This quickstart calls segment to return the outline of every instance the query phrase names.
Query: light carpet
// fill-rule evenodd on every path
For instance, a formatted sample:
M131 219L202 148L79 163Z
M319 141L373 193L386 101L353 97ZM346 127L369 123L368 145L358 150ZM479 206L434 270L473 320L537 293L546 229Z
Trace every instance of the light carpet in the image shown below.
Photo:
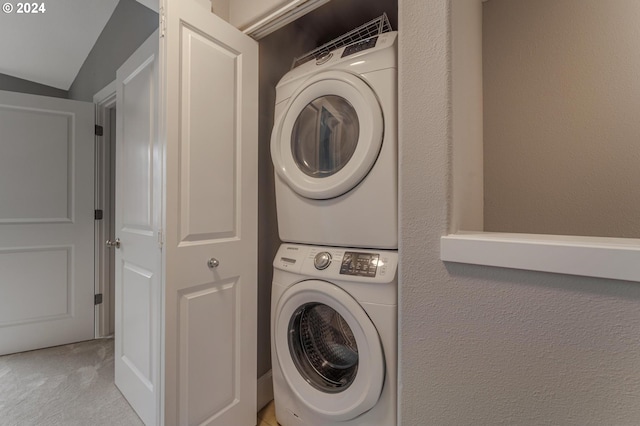
M102 426L112 425L125 426L138 426L143 424L114 384L114 339L101 339L0 357L0 426L85 426L89 425Z

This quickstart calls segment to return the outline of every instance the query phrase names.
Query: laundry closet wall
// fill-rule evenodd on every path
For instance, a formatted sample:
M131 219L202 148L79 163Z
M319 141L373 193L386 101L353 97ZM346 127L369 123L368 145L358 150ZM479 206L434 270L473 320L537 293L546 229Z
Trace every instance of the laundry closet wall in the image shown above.
M274 172L270 154L270 140L274 117L275 87L280 78L289 70L291 59L302 52L309 43L305 44L302 38L297 38L296 28L289 25L261 40L259 44L259 122L258 179L259 183L258 194L258 304L258 346L257 372L259 378L271 369L270 338L270 320L271 286L273 274L273 260L280 244L278 234L275 199ZM298 42L291 43L292 39Z

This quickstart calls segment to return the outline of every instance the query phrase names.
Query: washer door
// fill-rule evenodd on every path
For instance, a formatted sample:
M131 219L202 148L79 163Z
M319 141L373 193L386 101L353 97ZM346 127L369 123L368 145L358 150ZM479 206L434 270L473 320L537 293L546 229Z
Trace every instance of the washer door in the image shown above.
M382 144L384 123L381 107L372 89L362 80L356 76L345 72L329 71L312 76L292 95L281 117L274 127L271 143L271 153L276 172L294 191L305 197L315 199L327 199L339 196L354 188L367 174L377 159Z
M383 387L385 373L383 352L377 330L364 310L350 295L335 285L323 281L309 280L295 284L284 292L278 303L273 332L276 356L284 377L294 395L311 410L334 421L345 421L356 417L372 408L378 400Z

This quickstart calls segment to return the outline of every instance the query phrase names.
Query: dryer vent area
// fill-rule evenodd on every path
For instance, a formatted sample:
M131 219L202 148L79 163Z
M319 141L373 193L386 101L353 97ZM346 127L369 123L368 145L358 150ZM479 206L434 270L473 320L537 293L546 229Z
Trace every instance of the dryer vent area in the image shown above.
M392 28L398 30L398 10L397 0L343 0L331 1L264 38L260 40L259 123L259 221L258 308L258 377L271 370L269 317L273 259L281 242L279 239L276 214L274 169L271 162L270 147L271 132L274 124L275 88L279 80L290 70L293 59L310 51L386 13Z

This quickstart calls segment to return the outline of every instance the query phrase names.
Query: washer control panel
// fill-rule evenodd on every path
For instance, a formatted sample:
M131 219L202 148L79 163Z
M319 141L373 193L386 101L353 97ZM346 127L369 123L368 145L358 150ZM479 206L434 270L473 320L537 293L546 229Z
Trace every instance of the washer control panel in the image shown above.
M273 264L276 269L313 277L346 281L390 283L396 276L398 260L398 252L393 250L377 250L353 249L319 246L311 246L296 244L282 244L277 254Z
M346 251L343 257L339 273L342 275L347 275L369 277L375 277L380 261L380 254L376 253L367 253Z

